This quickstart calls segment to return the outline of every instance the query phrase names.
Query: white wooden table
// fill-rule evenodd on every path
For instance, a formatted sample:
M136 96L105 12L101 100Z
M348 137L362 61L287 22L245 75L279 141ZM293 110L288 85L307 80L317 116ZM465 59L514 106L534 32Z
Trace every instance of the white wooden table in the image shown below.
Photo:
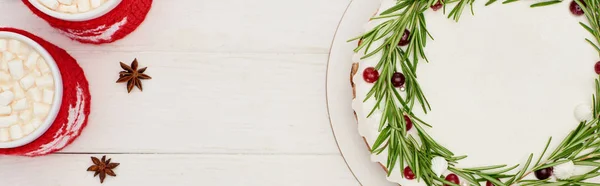
M350 0L156 0L146 22L134 34L116 43L99 46L84 45L67 39L31 13L19 0L0 0L0 25L26 29L64 48L76 58L87 74L92 95L92 111L87 128L76 142L58 154L38 158L0 157L0 185L23 186L65 186L100 185L93 173L84 171L91 165L90 156L100 156L106 154L122 165L115 170L119 177L106 179L104 185L122 186L141 185L200 185L231 186L235 185L278 186L353 186L358 185L339 154L330 128L325 102L325 73L329 49L337 26ZM149 66L147 73L154 79L144 82L145 91L127 94L124 84L115 84L119 68L118 61L130 62L137 57L141 66Z

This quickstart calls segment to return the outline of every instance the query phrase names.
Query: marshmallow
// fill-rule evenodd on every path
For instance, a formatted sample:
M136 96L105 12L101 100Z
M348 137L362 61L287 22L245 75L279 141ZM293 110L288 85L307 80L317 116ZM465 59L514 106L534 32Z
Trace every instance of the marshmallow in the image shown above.
M66 5L72 5L73 1L74 0L58 0L59 3Z
M40 58L40 55L36 52L31 52L27 58L27 60L25 62L25 66L30 69L32 69L36 67L38 58Z
M23 90L18 82L15 82L12 89L14 94L14 97L18 99L23 98L25 97L25 93L24 90Z
M32 111L30 110L24 110L26 111L22 111L19 115L19 117L22 121L26 122L29 122L32 118Z
M33 113L37 116L42 116L42 117L46 116L50 109L50 106L46 104L42 103L34 103L33 108Z
M22 59L26 59L30 53L31 49L28 45L21 45L21 46L18 53L19 55Z
M29 74L35 75L33 76L38 77L42 76L42 74L39 70L35 69Z
M9 115L13 112L12 111L11 107L7 106L1 106L0 109L0 115Z
M14 80L15 79L19 79L23 77L24 75L23 61L19 60L13 60L8 62L8 68L10 73Z
M10 52L6 51L4 51L2 55L2 62L7 62L15 58L14 54ZM3 69L6 69L6 67L3 67Z
M53 10L57 10L58 6L60 5L58 1L54 0L38 0L39 2L48 8Z
M31 124L36 128L38 128L42 123L43 122L39 119L35 118L36 119L31 120L30 124Z
M46 62L43 58L39 58L37 62L37 65L39 69L40 69L42 73L49 72L50 70Z
M23 137L23 133L20 125L12 125L11 127L10 125L9 131L10 135L13 140L18 139Z
M40 87L51 87L53 84L53 77L50 75L45 75L43 76L38 78L37 77L35 81L37 86Z
M97 8L101 6L105 1L106 0L90 0L90 1L92 8Z
M24 99L21 99L17 101L12 104L12 109L15 111L21 111L27 109L29 106L28 102L26 98L22 98Z
M88 0L75 0L77 1L77 5L79 12L86 12L90 10L91 8L90 1Z
M0 140L1 142L5 142L10 140L10 136L9 132L7 128L0 128Z
M8 41L8 51L14 53L20 53L21 46L21 42L17 40L12 39Z
M27 91L27 97L30 99L34 100L36 102L41 102L42 100L42 91L36 87L32 88Z
M78 9L77 5L62 5L57 9L61 12L70 13L78 13Z
M9 126L14 124L18 122L18 117L15 115L11 115L9 116L0 116L0 127L9 127Z
M27 90L32 86L35 84L35 79L33 75L29 75L25 77L20 80L20 84L23 89Z
M22 130L23 128L23 133L27 135L28 134L32 133L35 129L32 124L25 124L24 126L23 124Z
M52 104L53 100L54 92L55 91L49 90L44 89L43 92L43 102L47 104Z
M0 105L2 106L6 106L10 104L13 100L14 99L14 95L13 92L9 91L5 91L5 92L0 93Z
M0 39L0 52L5 51L6 51L8 47L8 43L7 40L3 39Z
M8 81L12 78L11 77L9 73L4 71L0 71L0 81Z

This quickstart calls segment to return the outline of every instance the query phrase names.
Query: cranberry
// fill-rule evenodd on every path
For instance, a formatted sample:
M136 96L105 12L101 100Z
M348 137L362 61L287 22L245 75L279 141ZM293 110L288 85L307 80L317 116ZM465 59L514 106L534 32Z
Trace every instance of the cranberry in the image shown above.
M409 180L411 180L415 179L415 175L413 171L409 168L411 167L406 166L408 167L405 167L403 173L405 178Z
M403 86L405 82L405 77L402 73L398 72L395 72L392 77L392 83L394 87L399 88Z
M431 6L431 9L434 11L436 11L443 7L442 0L439 0L438 2Z
M400 46L404 46L408 45L410 41L409 42L410 31L406 30L405 30L401 39L399 43L397 44Z
M379 76L379 74L377 70L373 67L369 67L364 70L363 75L364 80L369 83L373 83L378 80Z
M584 13L583 9L578 5L580 4L577 4L575 0L571 2L570 6L570 10L574 15L579 16L583 15ZM583 0L579 1L585 6L585 2Z
M495 186L492 182L488 181L486 182L486 186Z
M537 179L542 180L544 180L548 178L552 175L553 171L553 167L549 167L547 168L535 171L534 173Z
M600 61L599 61L594 65L594 69L596 73L600 75Z
M404 115L404 118L406 122L406 131L409 131L413 126L413 124L410 118L406 115Z
M445 180L456 184L460 184L460 181L458 176L454 174L448 174L450 175L446 176ZM444 184L444 186L448 186L450 185Z

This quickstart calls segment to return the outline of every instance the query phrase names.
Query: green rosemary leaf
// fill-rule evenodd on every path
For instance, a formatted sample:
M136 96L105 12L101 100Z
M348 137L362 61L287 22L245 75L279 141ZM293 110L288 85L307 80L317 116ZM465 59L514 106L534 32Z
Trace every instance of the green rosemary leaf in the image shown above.
M470 168L464 168L464 170L474 171L478 171L489 170L501 168L508 166L506 165L493 165L491 166L486 166Z
M585 166L600 167L600 162L588 161L574 161L574 164L577 165L581 166Z
M552 140L552 137L550 137L544 148L544 149L536 162L535 164L534 162L534 166L538 166L541 160L544 156Z
M502 3L502 4L506 4L518 1L520 0L507 0L503 2Z
M547 1L536 3L529 6L532 8L546 6L555 4L560 3L563 1L561 0L553 0L549 1Z
M515 165L511 167L495 171L490 172L486 172L486 174L493 175L495 175L505 173L510 171L513 170L519 166L520 166L520 164L516 164L518 165Z
M542 166L538 167L531 171L535 171L543 169L550 167L553 167L567 162L571 160L566 159L564 160L560 160L553 163L546 164Z
M484 5L487 6L488 6L492 4L498 0L490 0Z
M586 39L587 42L594 47L597 51L598 52L600 53L600 47L599 47L590 40L588 39Z
M478 181L472 176L464 173L454 168L450 167L448 169L455 174L469 182L470 184L479 186L480 185Z
M519 179L524 175L528 168L532 160L533 156L533 154L530 154L528 159L521 170L518 172L514 178L519 178ZM505 184L508 185L512 185L510 184ZM511 181L512 183L512 178Z
M507 186L499 180L491 177L487 175L479 173L477 173L477 175L487 180L488 181L492 182L494 185L499 186Z

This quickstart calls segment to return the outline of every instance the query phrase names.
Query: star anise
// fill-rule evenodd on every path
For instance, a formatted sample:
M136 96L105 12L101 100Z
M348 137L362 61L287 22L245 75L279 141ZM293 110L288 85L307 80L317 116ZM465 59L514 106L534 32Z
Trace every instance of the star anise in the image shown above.
M135 85L137 87L143 92L143 88L141 80L151 79L151 77L143 73L146 71L147 67L142 68L138 70L138 63L137 59L133 59L135 60L131 63L131 67L122 62L120 62L120 66L124 71L119 72L119 78L116 83L122 83L127 82L127 88L129 94L133 89Z
M106 160L106 156L103 156L101 160L95 157L91 157L92 161L94 164L87 169L87 171L91 171L95 172L94 177L100 175L99 178L102 184L106 176L107 175L115 177L116 175L112 169L113 169L120 165L120 163L111 163L111 159Z

